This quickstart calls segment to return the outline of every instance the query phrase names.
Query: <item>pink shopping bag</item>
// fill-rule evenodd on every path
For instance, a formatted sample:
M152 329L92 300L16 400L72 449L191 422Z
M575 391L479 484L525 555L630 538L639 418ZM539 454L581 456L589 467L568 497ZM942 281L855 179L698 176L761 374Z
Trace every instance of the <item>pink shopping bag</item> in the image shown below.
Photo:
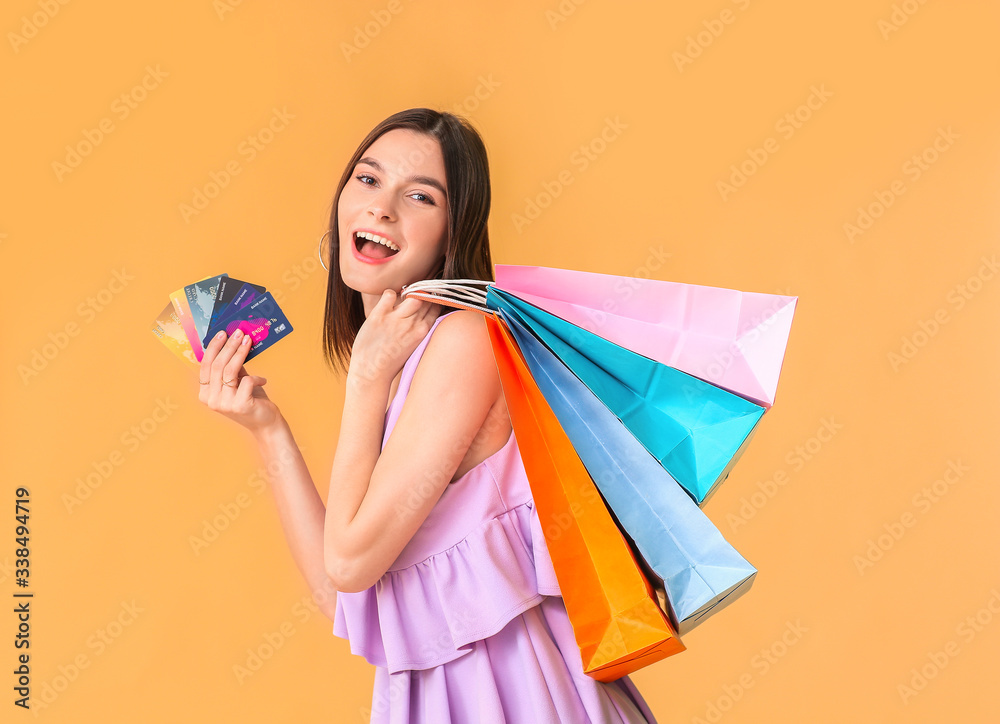
M723 288L544 267L496 264L494 287L514 294L528 302L619 345L739 395L769 409L773 402L797 297L740 291Z

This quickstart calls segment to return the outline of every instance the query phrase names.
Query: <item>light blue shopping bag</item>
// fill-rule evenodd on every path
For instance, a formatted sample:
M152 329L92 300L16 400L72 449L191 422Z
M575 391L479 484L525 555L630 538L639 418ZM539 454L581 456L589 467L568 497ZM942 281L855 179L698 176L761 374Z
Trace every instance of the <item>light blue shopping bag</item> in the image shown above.
M656 579L662 581L672 622L682 635L749 589L757 572L724 538L713 524L671 476L636 439L607 407L527 328L516 310L503 309L500 314L521 350L534 379L622 529Z

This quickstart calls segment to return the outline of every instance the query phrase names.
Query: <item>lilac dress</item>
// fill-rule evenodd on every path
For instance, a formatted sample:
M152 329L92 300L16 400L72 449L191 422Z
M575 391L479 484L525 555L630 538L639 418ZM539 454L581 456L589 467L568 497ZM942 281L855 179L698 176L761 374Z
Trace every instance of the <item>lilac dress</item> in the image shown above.
M628 676L606 685L584 674L581 659L550 560L513 432L504 447L449 485L420 528L382 578L366 591L338 594L333 634L350 640L351 651L376 666L370 721L395 724L523 724L656 722L650 710ZM388 409L383 448L400 414L413 374L434 330L447 313L440 315L403 367L398 389Z

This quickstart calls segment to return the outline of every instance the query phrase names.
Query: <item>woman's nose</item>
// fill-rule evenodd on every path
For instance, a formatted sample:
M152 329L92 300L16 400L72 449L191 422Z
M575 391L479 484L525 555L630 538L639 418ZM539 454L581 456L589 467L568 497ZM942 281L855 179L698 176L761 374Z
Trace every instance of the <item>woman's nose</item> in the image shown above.
M391 198L384 194L380 194L372 198L367 211L376 219L380 220L384 219L391 220L394 216L393 204Z

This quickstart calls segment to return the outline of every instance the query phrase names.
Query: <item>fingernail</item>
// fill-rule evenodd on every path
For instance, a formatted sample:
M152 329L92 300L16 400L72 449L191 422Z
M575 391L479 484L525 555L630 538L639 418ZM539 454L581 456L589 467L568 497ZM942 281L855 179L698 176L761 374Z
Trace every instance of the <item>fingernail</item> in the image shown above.
M220 330L215 336L215 339L221 339L224 335L225 334L224 330Z
M231 335L235 338L239 339L243 334L242 330L238 329Z
M252 339L248 336L244 336L240 344L244 346L246 346L251 340Z

